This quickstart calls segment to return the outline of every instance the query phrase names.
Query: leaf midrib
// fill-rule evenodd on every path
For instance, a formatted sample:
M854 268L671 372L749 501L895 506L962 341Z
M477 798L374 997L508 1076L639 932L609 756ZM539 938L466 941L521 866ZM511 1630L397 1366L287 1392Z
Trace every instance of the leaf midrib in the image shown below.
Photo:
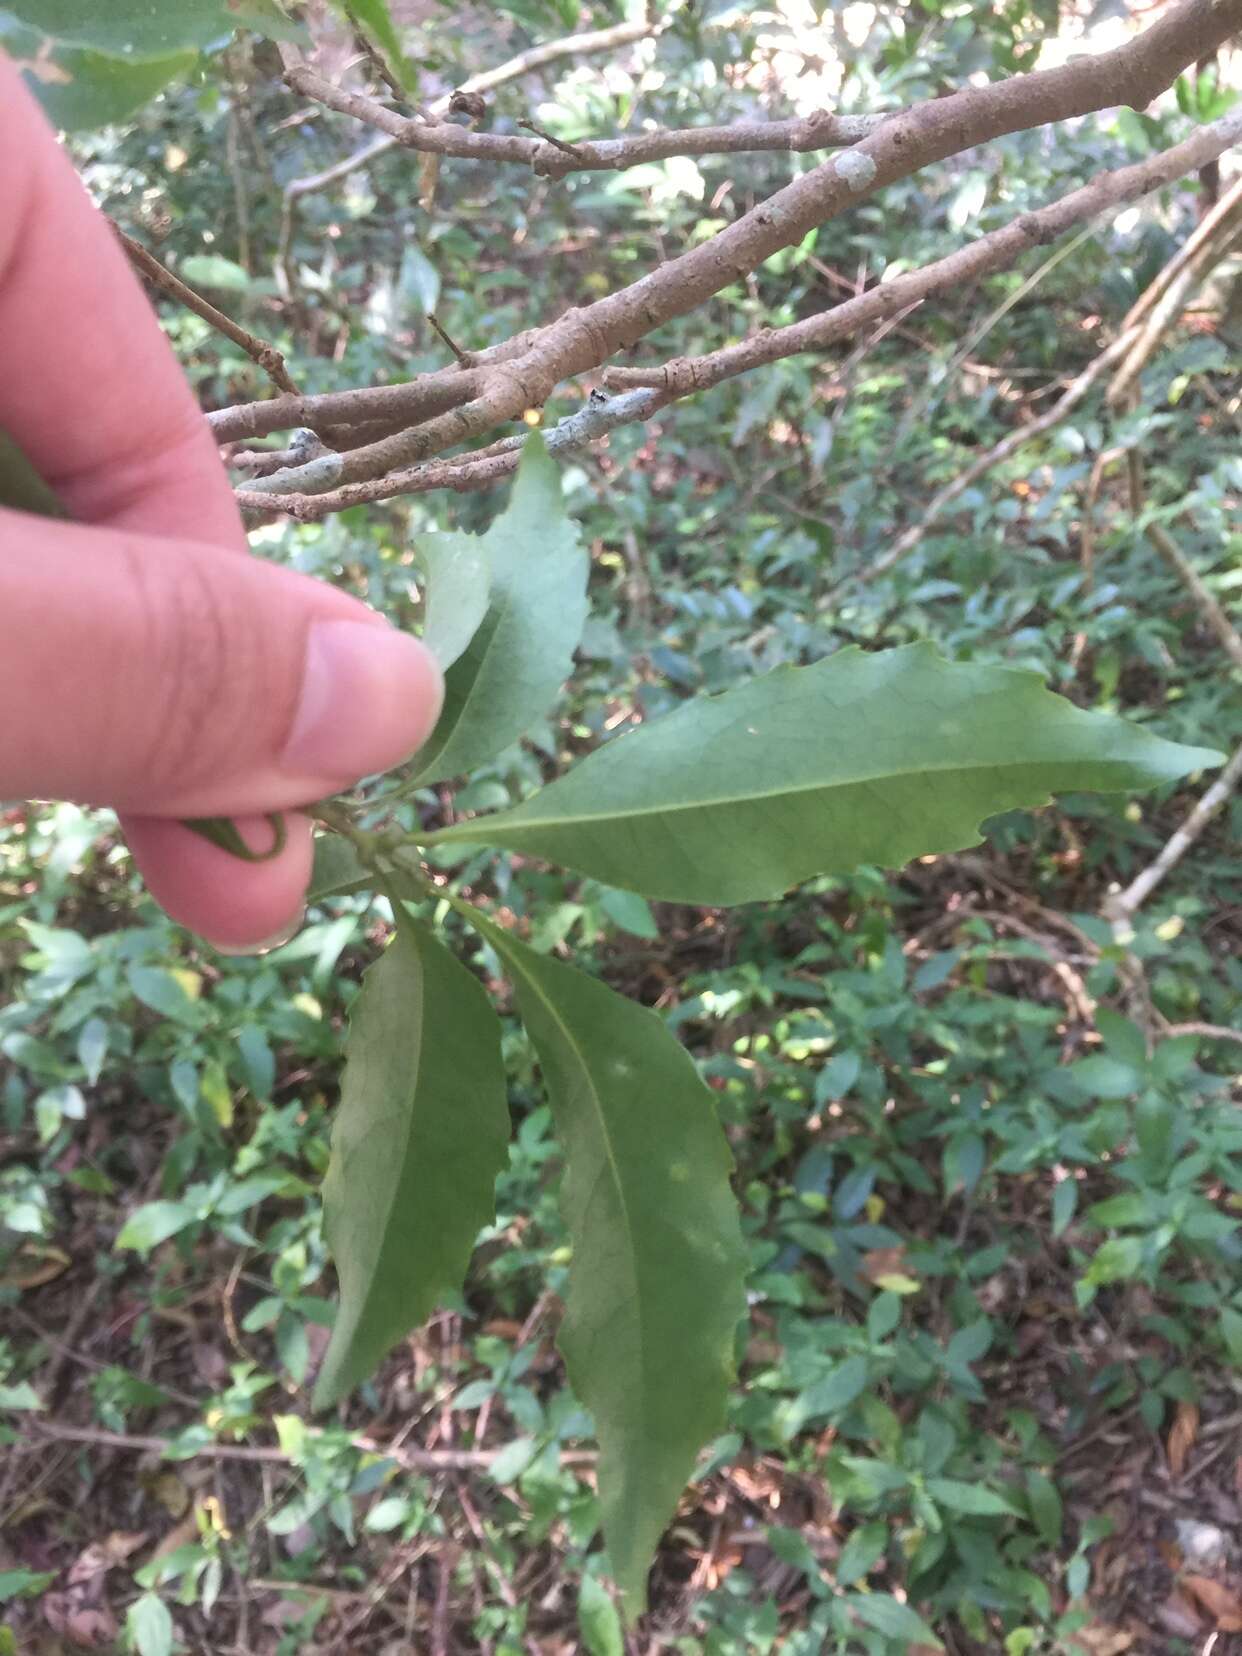
M470 839L469 830L493 822L506 827L539 829L563 827L607 821L621 821L707 809L751 804L796 794L828 792L923 775L974 772L982 769L1020 771L1048 764L1069 763L1119 766L1136 762L1116 759L1082 757L1072 760L961 762L940 765L924 764L906 771L889 770L853 777L844 781L827 781L765 789L752 792L656 805L560 816L523 817L518 814L538 799L539 795L509 811L477 817L427 836L427 843L451 838ZM548 784L549 791L557 784Z

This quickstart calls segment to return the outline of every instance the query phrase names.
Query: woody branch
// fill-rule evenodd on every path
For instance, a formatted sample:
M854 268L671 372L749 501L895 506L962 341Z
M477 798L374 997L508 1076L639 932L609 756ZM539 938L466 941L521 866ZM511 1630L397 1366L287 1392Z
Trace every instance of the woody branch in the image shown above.
M542 405L561 382L597 368L659 327L698 306L846 208L922 167L1009 133L1123 104L1142 108L1180 73L1242 25L1242 0L1181 0L1143 34L1106 53L917 105L886 120L858 143L787 185L706 242L667 262L627 287L521 337L476 354L471 362L389 391L395 407L403 393L414 409L407 428L342 453L334 477L310 484L321 491L329 484L339 499L351 485L386 479L506 423L527 408ZM1218 153L1238 136L1225 121L1196 134ZM215 417L216 432L237 427L237 410ZM1015 253L1030 241L1021 227L1033 214L1015 221Z

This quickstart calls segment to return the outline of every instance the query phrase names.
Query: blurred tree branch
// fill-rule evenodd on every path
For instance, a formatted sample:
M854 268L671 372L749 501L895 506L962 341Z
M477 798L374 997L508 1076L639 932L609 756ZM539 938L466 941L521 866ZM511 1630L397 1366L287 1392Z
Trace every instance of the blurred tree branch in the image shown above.
M281 477L281 507L248 490L241 501L250 511L282 509L306 518L398 492L391 482L446 450L468 443L545 402L559 384L599 367L669 321L686 314L847 208L929 164L1001 136L1122 104L1140 108L1242 24L1242 0L1178 0L1155 24L1126 43L1100 54L923 102L886 119L862 140L788 184L707 240L656 267L634 283L520 337L476 354L471 367L446 370L391 392L394 404L405 391L416 412L404 414L405 428L346 448L330 493L306 476L307 487L298 493L296 470ZM1194 171L1242 136L1242 116L1236 111L1155 160L1176 156L1179 170ZM1144 163L1086 187L1066 223L1120 198L1125 187L1140 192L1172 177L1156 168L1143 184ZM722 378L778 356L762 335L716 356L709 374ZM781 333L786 345L802 349L833 341L846 306ZM1024 214L999 234L1011 237L1005 257L1059 232L1046 216ZM851 317L849 326L886 317L916 296L896 282L862 298L881 308ZM213 423L235 435L257 435L258 414L246 432L221 415ZM703 387L685 372L667 398ZM951 256L966 262L953 271L959 280L982 242ZM527 146L540 140L499 138L497 142ZM316 427L303 408L294 423ZM461 467L452 467L458 485L467 486Z
M758 333L737 344L698 358L680 358L651 370L608 368L605 378L609 387L649 390L648 400L625 404L625 420L615 419L606 429L645 419L677 399L788 356L831 346L873 323L889 319L923 300L1010 265L1022 252L1058 236L1082 220L1118 207L1195 169L1242 137L1241 109L1147 160L1102 176L1059 201L1026 214L939 261L886 282L805 321ZM248 488L238 492L239 503L253 514L280 510L307 521L353 505L442 488L462 491L490 486L514 468L518 438L482 453L468 453L450 461L400 468L376 478L332 488L330 493L295 492L276 497ZM1068 413L1131 342L1133 329L1089 369L1050 413L997 446L970 475L977 476L1026 440ZM484 393L488 371L474 368L462 372L453 368L416 382L424 407L460 387L460 403ZM341 418L348 407L364 408L373 416L378 405L372 401L344 404L343 398L373 398L377 392L349 393L318 399L297 399L301 424L314 425L316 419ZM913 532L914 539L887 555L884 568L913 548L931 520L931 514ZM222 429L235 433L235 410L211 417L219 436ZM381 388L394 404L408 387ZM955 489L934 505L937 513L961 490ZM557 426L549 433L553 448L558 447ZM248 405L259 413L274 404ZM294 400L280 399L291 413Z
M836 116L824 111L802 118L651 131L628 137L590 141L576 140L570 145L546 136L529 137L474 131L448 123L404 116L364 94L339 88L304 65L288 68L284 80L298 93L387 134L396 145L426 154L483 162L520 164L541 176L557 178L576 171L616 170L676 156L699 156L768 151L805 152L853 145L874 131L892 115Z
M424 113L427 120L439 121L449 113L454 99L467 99L487 92L566 57L589 56L613 51L658 34L661 26L645 18L600 30L579 33L527 49L494 68L468 77L461 85L429 104ZM364 167L399 144L395 137L385 135L351 156L318 173L291 180L284 188L276 264L277 274L288 294L293 286L289 252L300 200L328 187Z

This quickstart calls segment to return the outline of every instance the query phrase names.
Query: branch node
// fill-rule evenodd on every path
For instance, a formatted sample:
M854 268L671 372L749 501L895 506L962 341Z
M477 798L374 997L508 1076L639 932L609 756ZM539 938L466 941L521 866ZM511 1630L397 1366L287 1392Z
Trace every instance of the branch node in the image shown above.
M474 354L464 350L458 346L442 325L434 313L428 312L426 318L430 326L453 355L459 367L470 368L475 366L476 360Z

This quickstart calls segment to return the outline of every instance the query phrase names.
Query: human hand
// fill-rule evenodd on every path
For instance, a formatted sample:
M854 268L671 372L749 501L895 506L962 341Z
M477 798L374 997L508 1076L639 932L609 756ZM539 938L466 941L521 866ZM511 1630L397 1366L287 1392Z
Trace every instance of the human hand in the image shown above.
M255 851L273 843L266 814L306 804L401 762L427 738L439 712L443 682L430 652L364 605L327 585L249 557L239 516L208 429L128 263L10 62L0 58L0 423L68 508L70 523L0 508L0 798L62 798L115 807L148 889L173 917L223 948L255 948L297 925L311 868L311 822L291 812L285 847L269 860L248 863L207 841L176 819L229 815Z

